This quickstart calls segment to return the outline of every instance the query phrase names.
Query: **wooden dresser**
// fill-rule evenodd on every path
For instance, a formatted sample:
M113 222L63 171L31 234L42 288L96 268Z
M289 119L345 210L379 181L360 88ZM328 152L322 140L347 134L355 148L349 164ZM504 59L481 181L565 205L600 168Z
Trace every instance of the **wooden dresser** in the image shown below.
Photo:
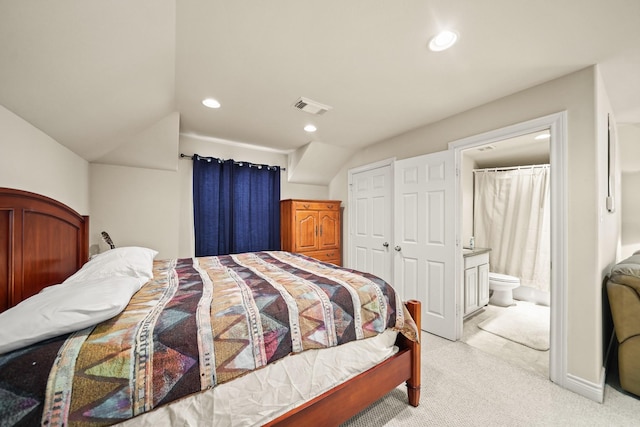
M325 262L341 265L341 218L340 201L330 200L308 200L289 199L281 201L281 250L303 254Z

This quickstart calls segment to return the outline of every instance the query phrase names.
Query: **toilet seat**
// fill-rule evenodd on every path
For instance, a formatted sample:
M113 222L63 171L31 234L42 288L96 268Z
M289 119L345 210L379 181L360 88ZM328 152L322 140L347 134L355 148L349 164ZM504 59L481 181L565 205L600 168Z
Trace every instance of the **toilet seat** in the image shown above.
M516 277L504 274L490 272L489 275L489 280L506 284L519 284L520 280L518 277Z

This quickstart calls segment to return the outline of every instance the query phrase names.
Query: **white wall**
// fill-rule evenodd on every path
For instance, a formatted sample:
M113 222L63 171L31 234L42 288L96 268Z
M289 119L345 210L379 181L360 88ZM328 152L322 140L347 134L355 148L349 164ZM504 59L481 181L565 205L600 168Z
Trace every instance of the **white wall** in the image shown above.
M640 189L640 124L633 125L627 124L618 126L617 137L621 169L621 181L620 185L621 195L621 260L630 256L636 251L640 249L640 204L640 197L637 196Z
M600 232L600 228L613 226L609 222L601 224L598 212L603 197L601 186L601 161L596 160L602 145L601 135L596 133L596 89L599 84L596 67L591 67L503 98L440 121L383 141L356 154L330 183L330 198L348 200L347 169L392 157L400 159L446 150L450 142L565 110L568 118L567 131L567 198L569 225L567 241L569 256L567 269L569 281L566 285L568 302L567 325L568 344L567 367L569 374L589 383L597 385L603 380L601 370L603 358L601 329L593 326L602 324L601 297L601 280L603 271L609 263L599 252L597 244L616 245L601 238L613 239L609 233ZM345 224L348 224L349 206L345 208ZM344 238L346 249L349 236L346 232ZM348 250L343 253L348 266ZM616 254L610 254L612 260Z
M179 204L180 198L178 172L122 166L91 164L90 184L90 196L92 216L90 220L91 228L90 237L91 253L95 251L94 245L99 244L101 251L109 248L101 241L100 231L107 231L117 246L142 246L152 248L159 252L158 258L172 258L178 255L178 236Z
M178 159L179 129L179 113L172 113L138 133L126 143L90 164L90 203L92 215L90 225L90 254L109 248L101 239L100 231L107 231L117 246L145 246L159 251L158 258L175 258L178 254L180 198L179 189Z
M7 109L0 105L0 186L24 190L44 195L64 203L83 215L89 215L89 165L86 161L47 135Z
M91 161L96 163L166 170L176 170L178 161L178 141L180 113L174 112L128 139L119 146L108 153Z
M607 338L611 336L611 330L604 330L605 321L608 325L609 319L602 316L603 310L608 313L609 307L603 307L603 304L608 304L608 299L603 296L606 292L604 280L610 269L620 259L621 247L620 241L621 231L621 198L620 183L621 177L616 138L616 122L601 74L596 72L596 115L595 122L596 136L595 159L598 172L596 175L597 183L595 195L595 204L598 215L598 239L596 245L598 256L596 263L597 270L600 274L598 285L591 290L593 296L579 301L575 298L569 299L569 303L575 303L575 311L586 310L596 312L601 314L588 319L586 315L582 320L585 328L592 328L596 336ZM608 160L609 152L608 133L609 121L612 128L611 137L612 153L613 157L611 169L613 186L613 199L615 204L612 212L607 209L607 198L609 182L609 165ZM593 369L598 369L597 361L593 361ZM607 346L603 343L603 353L607 350ZM588 348L583 344L583 348Z

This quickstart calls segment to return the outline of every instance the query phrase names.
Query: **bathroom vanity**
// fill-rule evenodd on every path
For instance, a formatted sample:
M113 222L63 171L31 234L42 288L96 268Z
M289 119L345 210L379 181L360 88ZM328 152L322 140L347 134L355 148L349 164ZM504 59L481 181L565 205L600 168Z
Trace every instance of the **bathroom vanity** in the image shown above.
M471 249L467 248L463 248L463 265L464 271L463 276L464 280L463 293L463 302L464 310L463 315L467 316L488 304L489 300L489 256L490 248L477 248Z

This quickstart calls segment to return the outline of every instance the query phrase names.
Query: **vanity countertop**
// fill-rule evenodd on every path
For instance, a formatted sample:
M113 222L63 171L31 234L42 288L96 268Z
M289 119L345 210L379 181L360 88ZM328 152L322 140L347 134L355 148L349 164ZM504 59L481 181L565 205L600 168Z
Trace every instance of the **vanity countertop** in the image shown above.
M468 247L463 247L463 257L469 257L486 253L491 251L491 248L487 248L475 247L474 249L466 248Z

